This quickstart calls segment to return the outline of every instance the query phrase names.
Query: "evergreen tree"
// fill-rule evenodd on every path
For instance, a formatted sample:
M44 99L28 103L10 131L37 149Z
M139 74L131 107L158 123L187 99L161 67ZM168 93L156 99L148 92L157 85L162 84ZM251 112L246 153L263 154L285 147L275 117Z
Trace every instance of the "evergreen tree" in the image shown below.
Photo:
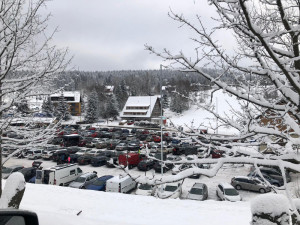
M69 106L67 102L66 102L64 97L63 92L62 92L59 98L59 101L56 107L55 112L55 116L59 119L65 120L69 120L71 116L70 115L69 110Z
M25 99L22 100L19 102L15 104L17 112L23 113L27 113L26 114L30 112L30 111L27 100L23 100Z
M105 105L105 117L108 118L116 118L119 114L119 108L118 103L114 94L112 94L108 99Z
M124 106L128 98L128 95L124 81L122 82L121 83L121 84L116 86L115 92L115 96L118 103L119 109L122 109Z
M88 97L88 100L86 114L85 118L86 122L91 123L96 122L99 116L99 101L97 93L95 90L93 90Z
M176 93L175 93L171 96L170 109L170 110L177 113L181 113L189 108L188 101L186 98Z
M51 100L49 96L47 99L43 101L42 108L42 112L46 113L48 115L52 115L54 111L54 105L53 105Z

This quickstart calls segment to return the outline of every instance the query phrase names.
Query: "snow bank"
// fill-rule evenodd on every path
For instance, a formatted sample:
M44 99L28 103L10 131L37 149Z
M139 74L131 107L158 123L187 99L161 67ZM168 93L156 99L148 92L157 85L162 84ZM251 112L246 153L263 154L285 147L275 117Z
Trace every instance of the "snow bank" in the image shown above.
M251 210L252 214L260 214L262 213L269 214L273 217L280 215L284 212L289 213L289 202L286 196L280 194L276 194L271 193L258 196L251 201Z
M24 176L23 174L19 172L14 172L16 173L12 173L8 178L5 183L5 185L0 201L0 208L8 208L8 205L17 192L22 190L24 189L26 184L25 181Z
M34 211L38 214L40 225L47 225L59 224L70 225L86 225L103 224L110 225L114 224L131 225L139 224L148 225L158 224L171 225L193 224L226 225L248 225L251 219L250 206L249 202L237 202L237 203L209 200L201 202L189 200L171 199L162 200L151 196L143 196L114 193L110 193L76 189L47 185L27 184L25 193L20 208Z

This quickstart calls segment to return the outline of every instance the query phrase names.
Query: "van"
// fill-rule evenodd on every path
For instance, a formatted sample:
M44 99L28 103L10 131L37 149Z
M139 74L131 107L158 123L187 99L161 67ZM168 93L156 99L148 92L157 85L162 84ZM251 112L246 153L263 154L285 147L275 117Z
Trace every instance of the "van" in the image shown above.
M128 163L128 168L130 169L138 165L141 160L142 162L143 156L137 153L127 153L129 154L125 154L119 155L118 159L119 161L119 165L122 165L126 167Z
M106 192L112 192L127 193L132 190L136 188L137 184L130 176L126 176L118 175L120 176L116 176L110 179L106 182Z
M38 170L36 172L36 178L35 183L38 184L48 184L62 186L66 186L73 181L82 174L82 170L79 168L77 164L63 164L55 166L46 169Z

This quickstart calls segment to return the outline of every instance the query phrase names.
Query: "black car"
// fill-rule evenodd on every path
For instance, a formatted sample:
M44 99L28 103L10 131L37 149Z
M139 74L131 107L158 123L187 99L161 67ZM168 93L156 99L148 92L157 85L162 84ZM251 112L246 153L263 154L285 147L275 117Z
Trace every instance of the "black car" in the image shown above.
M29 182L30 179L36 176L36 172L37 168L35 167L31 167L27 168L24 168L18 171L19 172L23 174L26 182Z
M138 167L139 170L143 171L147 171L153 168L155 163L155 161L151 159L145 159L141 161L140 161L137 167Z
M83 155L79 157L78 157L77 161L79 165L86 165L90 164L93 156L89 155Z
M96 156L92 157L91 161L91 165L95 167L106 165L106 163L109 158L107 156L103 155L98 155L100 156Z
M163 173L164 173L168 171L174 167L175 166L171 163L164 163L163 168ZM155 171L155 172L160 173L161 173L161 168L162 162L158 161L156 163L155 161L154 167L153 167Z
M62 164L60 163L65 163L67 162L67 158L68 158L70 154L69 153L67 150L63 150L55 152L54 152L52 156L52 161L56 162Z
M82 148L75 146L70 146L72 147L68 147L67 150L69 154L74 154L80 150Z
M75 154L70 154L67 159L67 162L70 163L77 163L78 159L80 156L81 155Z
M138 151L140 148L139 143L135 142L129 142L127 146L127 150L130 151Z

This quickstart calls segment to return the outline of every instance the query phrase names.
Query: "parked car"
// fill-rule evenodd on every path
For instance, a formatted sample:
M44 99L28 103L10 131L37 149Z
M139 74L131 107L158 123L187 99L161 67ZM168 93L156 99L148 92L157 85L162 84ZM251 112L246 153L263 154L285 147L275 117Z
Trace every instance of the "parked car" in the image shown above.
M222 200L226 201L230 201L234 202L237 201L241 201L241 197L238 192L231 184L227 183L220 183L217 187L216 193L218 197Z
M275 186L278 187L282 186L284 184L283 180L279 180L271 178L270 176L264 173L262 173L263 177L263 178L257 173L255 171L250 173L246 176L250 177L254 177L262 181L264 181L264 179L270 183L270 184Z
M18 165L15 166L5 167L2 168L2 179L7 179L10 175L11 174L20 170L24 168L24 166Z
M265 174L269 175L270 177L279 181L282 183L283 181L283 177L281 171L278 171L278 170L274 168L264 167L259 167L260 171ZM288 182L292 181L291 180L291 178L288 172L285 172L286 180Z
M137 195L152 196L155 194L156 190L156 186L151 185L147 184L139 184L137 187L137 189L135 193Z
M77 162L79 165L87 165L91 163L92 156L90 155L82 155L78 157Z
M201 200L206 200L208 197L208 189L206 184L202 183L195 183L192 187L188 192L187 199L198 200L203 201Z
M118 175L120 176L116 176L110 179L106 182L106 192L112 192L127 193L135 189L137 184L131 177L127 175L126 176Z
M175 165L172 170L172 174L175 175L182 171L195 167L202 168L201 165L202 164L196 164L187 163L183 164ZM193 178L197 179L200 178L200 174L194 174L190 176L189 177L189 178Z
M118 151L123 151L127 150L127 144L125 143L119 143L116 147L115 149Z
M45 160L51 160L53 155L53 153L57 150L44 150L42 154L42 158Z
M29 150L27 153L27 158L30 159L35 159L33 160L40 158L42 158L42 149L31 149L33 150Z
M246 177L247 176L236 176L231 179L231 185L236 188L235 189L239 190L244 189L244 190L257 191L261 193L271 192L271 188L266 185L266 183L261 182L259 179Z
M198 158L206 158L209 154L209 148L207 147L201 146L203 147L197 147L197 154Z
M104 151L97 149L93 149L87 153L89 154L87 155L96 156L102 153Z
M24 168L18 171L19 172L23 174L26 182L30 182L28 181L35 176L36 176L36 172L37 168L35 167L30 167L28 168Z
M213 149L212 151L211 149L211 154L212 158L219 158L223 157L223 156L225 152L221 150Z
M92 149L82 149L77 152L74 154L83 155L88 154L91 150Z
M105 191L106 189L106 184L107 180L111 179L112 178L114 177L110 175L104 175L106 176L102 176L98 178L88 185L87 184L86 189L90 190Z
M98 178L96 173L89 173L91 172L83 174L77 178L72 182L69 185L69 187L74 188L85 189L87 185L91 184L92 183Z
M161 169L162 163L161 161L156 161L153 167L154 169L157 173L161 173ZM163 166L163 173L167 172L168 171L174 167L174 164L170 163L164 163Z
M157 195L158 197L163 199L167 198L171 198L174 199L180 197L180 196L182 192L182 186L180 182L175 182L173 183L168 183L164 185L163 184L162 192L161 190L158 186L157 191Z
M67 158L67 163L77 163L78 159L80 156L81 155L75 154L70 154Z
M91 159L91 165L95 167L106 165L107 160L110 159L105 155L104 151L103 154L97 155L98 156L93 156Z
M139 170L143 171L147 171L153 169L155 162L153 159L145 159L139 162L137 167L138 167Z

